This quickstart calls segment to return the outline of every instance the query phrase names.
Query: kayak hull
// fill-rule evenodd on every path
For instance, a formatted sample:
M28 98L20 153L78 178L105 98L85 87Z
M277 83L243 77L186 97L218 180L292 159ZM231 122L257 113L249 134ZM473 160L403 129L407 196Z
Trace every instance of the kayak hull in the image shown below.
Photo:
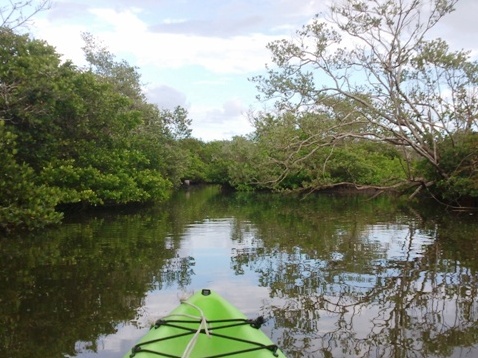
M204 289L184 301L166 317L157 321L148 333L140 339L136 345L126 354L125 358L177 357L200 358L224 357L228 356L242 358L286 358L275 344L259 329L263 321L261 317L255 320L250 320L235 307L219 295L211 290Z

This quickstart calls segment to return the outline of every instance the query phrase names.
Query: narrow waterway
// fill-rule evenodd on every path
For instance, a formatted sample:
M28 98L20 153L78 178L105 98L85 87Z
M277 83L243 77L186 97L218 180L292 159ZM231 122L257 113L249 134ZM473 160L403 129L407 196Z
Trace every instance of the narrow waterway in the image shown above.
M475 214L452 213L434 208L411 209L385 197L318 195L302 199L269 194L225 194L217 186L180 191L166 204L147 209L84 214L72 212L61 227L38 234L0 239L0 346L5 357L91 357L121 357L157 318L165 315L179 303L179 298L203 288L216 290L251 318L261 315L268 319L263 329L282 349L288 357L394 357L478 357L478 221Z

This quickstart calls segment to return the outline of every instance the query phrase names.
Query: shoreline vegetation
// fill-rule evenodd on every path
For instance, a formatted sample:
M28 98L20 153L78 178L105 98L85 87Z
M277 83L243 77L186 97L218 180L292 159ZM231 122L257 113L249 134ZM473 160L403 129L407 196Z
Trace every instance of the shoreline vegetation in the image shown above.
M414 201L430 198L453 210L472 210L478 207L478 65L466 51L452 51L443 39L424 40L425 36L438 21L452 11L457 0L446 0L436 4L428 20L420 18L420 1L409 4L374 0L371 7L354 6L352 0L331 7L333 30L318 18L297 32L297 39L268 44L276 69L250 80L257 84L261 100L272 104L273 111L248 113L256 131L249 135L208 142L192 138L188 111L182 107L166 110L148 102L142 89L139 69L118 58L90 33L83 33L86 67L79 67L70 61L63 61L53 46L19 31L30 16L23 15L21 1L1 9L3 17L16 20L0 23L0 233L38 229L61 222L63 215L59 207L106 207L163 202L184 183L218 184L237 191L272 191L280 193L301 192L307 194L327 191L380 193L392 192ZM347 79L351 67L361 70L368 79L358 85ZM340 47L344 33L357 39L357 47L351 51ZM327 76L337 87L320 85L314 74ZM307 50L304 39L315 39L314 53ZM330 54L330 43L337 44L338 51ZM407 30L412 22L417 30L410 34ZM379 36L387 30L392 36Z

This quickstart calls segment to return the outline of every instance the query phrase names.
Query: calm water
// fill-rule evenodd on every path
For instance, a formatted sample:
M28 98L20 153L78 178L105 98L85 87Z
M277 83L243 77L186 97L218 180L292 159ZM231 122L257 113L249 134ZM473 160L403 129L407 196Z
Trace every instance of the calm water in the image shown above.
M251 318L262 315L268 319L264 331L291 357L478 357L478 221L474 215L399 208L392 200L381 197L370 200L365 197L311 196L303 200L268 195L222 194L217 187L180 192L166 205L134 212L97 213L91 216L72 215L61 228L30 236L0 239L0 345L3 357L121 357L156 319L166 314L179 303L179 298L201 288L210 288L219 292Z

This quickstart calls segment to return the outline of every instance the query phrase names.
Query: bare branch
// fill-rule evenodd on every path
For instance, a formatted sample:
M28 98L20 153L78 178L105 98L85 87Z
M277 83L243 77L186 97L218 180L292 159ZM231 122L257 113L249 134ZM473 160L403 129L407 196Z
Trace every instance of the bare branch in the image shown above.
M7 5L0 6L0 28L8 28L12 30L16 30L23 27L27 27L35 15L42 11L45 11L51 8L51 0L33 0L19 1L9 0Z

